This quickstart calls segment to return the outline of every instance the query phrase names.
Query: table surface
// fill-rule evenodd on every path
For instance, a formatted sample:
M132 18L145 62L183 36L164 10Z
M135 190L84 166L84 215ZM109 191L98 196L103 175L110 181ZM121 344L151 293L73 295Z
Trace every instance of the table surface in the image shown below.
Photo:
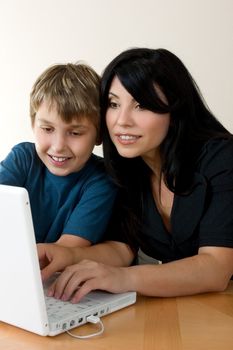
M0 322L0 350L78 350L180 350L233 350L233 282L230 282L228 289L220 293L209 293L186 297L166 298L154 298L138 296L136 304L101 318L106 329L102 335L89 339L75 339L64 333L54 337L43 337ZM91 332L96 331L95 326L87 324L72 331L79 335L84 335Z

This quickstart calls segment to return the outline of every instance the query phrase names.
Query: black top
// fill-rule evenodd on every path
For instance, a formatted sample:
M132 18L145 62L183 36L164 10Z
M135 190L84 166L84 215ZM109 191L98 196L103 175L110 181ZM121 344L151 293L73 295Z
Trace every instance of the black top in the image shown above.
M142 237L139 238L142 243L140 247L143 252L150 256L163 262L171 261L195 255L198 253L198 248L202 246L210 246L233 247L233 140L210 140L203 148L197 162L196 171L194 175L194 185L191 192L185 196L175 195L170 219L171 223L171 233L168 232L156 207L151 191L145 194L144 199L144 221ZM118 236L113 239L125 242L125 237Z

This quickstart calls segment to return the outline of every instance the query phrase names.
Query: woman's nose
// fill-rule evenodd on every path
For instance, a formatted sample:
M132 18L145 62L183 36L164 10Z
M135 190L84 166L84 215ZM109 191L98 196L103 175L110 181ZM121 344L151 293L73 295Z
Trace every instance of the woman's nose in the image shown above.
M121 126L128 126L132 125L132 116L130 111L126 109L123 108L119 110L117 118L117 124Z

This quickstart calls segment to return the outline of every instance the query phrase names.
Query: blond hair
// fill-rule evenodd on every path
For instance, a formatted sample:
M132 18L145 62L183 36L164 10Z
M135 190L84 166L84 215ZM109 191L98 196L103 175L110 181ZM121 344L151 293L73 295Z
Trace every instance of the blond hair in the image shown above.
M30 114L32 125L34 124L35 116L42 102L46 100L49 104L51 106L55 104L59 115L61 116L62 120L68 123L72 121L73 118L86 117L90 119L98 130L99 128L100 118L99 95L100 77L92 68L85 64L81 63L73 64L69 63L67 64L60 64L54 65L45 70L37 79L32 88L30 96Z

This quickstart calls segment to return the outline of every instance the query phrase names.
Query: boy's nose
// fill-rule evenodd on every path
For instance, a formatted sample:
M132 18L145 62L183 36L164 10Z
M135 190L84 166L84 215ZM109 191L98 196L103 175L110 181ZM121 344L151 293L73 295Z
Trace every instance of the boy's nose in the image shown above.
M66 142L65 137L66 136L62 135L56 134L58 135L54 135L52 146L54 151L59 152L63 151L64 150L66 146Z

